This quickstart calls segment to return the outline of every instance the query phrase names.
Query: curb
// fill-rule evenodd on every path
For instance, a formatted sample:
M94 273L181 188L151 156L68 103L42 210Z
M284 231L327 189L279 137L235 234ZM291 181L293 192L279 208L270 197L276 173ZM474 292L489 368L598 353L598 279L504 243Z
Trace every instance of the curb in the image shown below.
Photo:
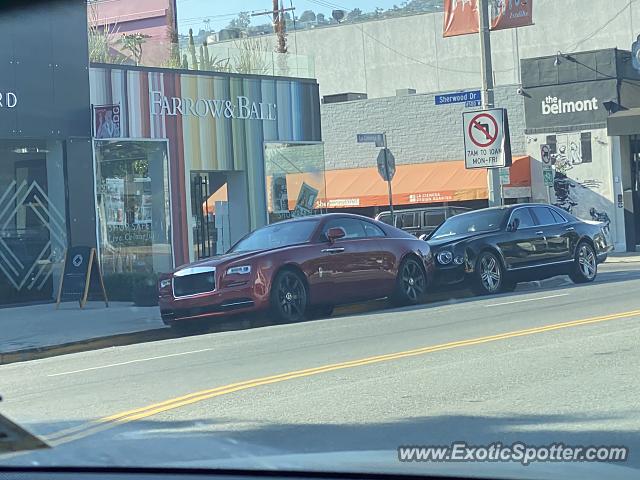
M54 345L42 347L36 347L3 353L0 353L0 365L5 365L20 362L46 358L63 355L107 348L167 339L174 337L176 333L167 327L145 330L145 331L111 335L92 339L76 341L58 345Z
M628 258L620 257L622 258L610 257L603 263L615 264L618 263L640 263L640 257L636 258L634 257Z

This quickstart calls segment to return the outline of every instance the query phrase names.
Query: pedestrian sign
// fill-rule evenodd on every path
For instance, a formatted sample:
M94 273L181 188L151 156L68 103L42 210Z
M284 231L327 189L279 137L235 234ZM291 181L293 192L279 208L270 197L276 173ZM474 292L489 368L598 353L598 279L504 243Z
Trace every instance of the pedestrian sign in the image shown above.
M552 168L543 168L543 173L544 185L547 187L553 186L554 182L554 174Z
M507 114L506 109L492 109L483 111L463 112L463 127L465 154L465 167L469 169L474 168L489 168L506 167L511 165L511 156Z

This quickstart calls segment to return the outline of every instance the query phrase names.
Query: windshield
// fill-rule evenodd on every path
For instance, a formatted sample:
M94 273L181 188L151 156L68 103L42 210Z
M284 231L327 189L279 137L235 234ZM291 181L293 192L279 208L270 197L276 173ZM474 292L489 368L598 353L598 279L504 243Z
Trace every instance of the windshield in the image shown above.
M447 220L438 228L434 232L431 238L436 239L449 236L461 235L469 233L493 231L499 229L505 217L505 211L501 210L486 210L486 211L463 214L451 217Z
M302 221L277 223L273 225L254 231L241 240L229 250L229 253L234 253L269 249L294 245L309 241L311 235L319 222L312 220Z
M256 470L254 477L303 477L292 470L311 471L314 478L380 480L436 477L539 480L640 479L640 0L0 0L0 480L6 466L50 467L47 480L69 480L59 468L76 467L73 480L104 466L111 477L174 469L172 480L192 469L209 477Z

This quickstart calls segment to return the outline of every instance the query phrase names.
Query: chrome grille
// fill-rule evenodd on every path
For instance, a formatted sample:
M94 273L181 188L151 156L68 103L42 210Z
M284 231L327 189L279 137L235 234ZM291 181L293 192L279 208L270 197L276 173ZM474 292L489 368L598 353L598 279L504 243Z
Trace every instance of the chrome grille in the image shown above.
M215 268L211 267L192 267L179 271L174 274L172 284L174 297L178 298L215 291Z

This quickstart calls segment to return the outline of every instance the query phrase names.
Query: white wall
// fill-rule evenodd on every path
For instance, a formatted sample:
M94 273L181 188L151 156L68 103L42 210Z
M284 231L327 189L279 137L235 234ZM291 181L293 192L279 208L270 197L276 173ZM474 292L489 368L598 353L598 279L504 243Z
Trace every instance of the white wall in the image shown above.
M567 132L548 134L526 135L527 154L531 156L532 193L534 201L547 203L549 194L551 203L564 208L579 218L590 220L599 219L592 215L592 209L599 214L605 214L610 220L610 239L618 250L624 251L624 221L617 210L616 203L616 196L619 185L614 185L614 176L620 176L619 170L614 171L614 163L612 159L616 153L615 143L618 137L608 137L606 129L591 130L591 162L586 161L586 157L581 150L580 134L584 132ZM565 144L568 157L564 169L568 178L568 198L563 200L556 189L544 187L542 175L543 166L540 157L540 145L545 143L548 135L556 135L558 148ZM573 161L570 153L572 141L576 146L577 150ZM563 168L556 163L555 171Z
M479 40L477 35L442 38L443 13L433 13L356 24L342 25L288 33L288 47L290 52L314 57L316 76L319 82L321 95L349 92L365 92L370 98L395 95L395 89L414 88L419 92L431 92L476 87L480 84ZM640 31L640 2L633 2L629 7L629 0L536 0L534 7L534 26L492 32L494 74L497 84L519 83L519 59L548 55L561 51L565 53L615 47L628 50ZM273 44L273 37L264 37Z

